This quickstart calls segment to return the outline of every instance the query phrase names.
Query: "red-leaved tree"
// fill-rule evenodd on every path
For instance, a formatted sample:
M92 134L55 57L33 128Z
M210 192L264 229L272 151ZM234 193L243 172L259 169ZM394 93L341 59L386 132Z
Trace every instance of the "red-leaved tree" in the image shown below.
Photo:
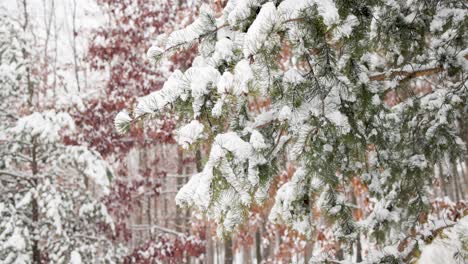
M133 1L129 0L118 1L106 0L96 0L107 19L106 25L94 31L90 38L87 60L91 69L102 73L105 78L103 82L95 84L100 92L84 101L84 110L75 112L74 117L79 129L78 133L68 139L70 144L87 144L116 165L114 179L110 194L102 199L116 220L116 239L130 242L133 234L131 226L136 215L144 211L143 207L150 206L153 201L158 199L166 173L174 168L162 163L159 154L154 155L155 146L167 145L171 148L175 148L173 134L175 120L169 115L156 122L149 128L135 125L129 135L123 136L117 134L112 121L118 112L134 103L131 99L161 88L166 72L171 71L173 67L188 67L193 53L190 51L173 57L164 67L153 68L143 55L151 44L151 37L189 22L196 9L182 1L163 1L157 4L152 1L144 0ZM133 263L149 263L157 259L175 262L186 256L176 252L182 252L187 248L193 249L188 256L198 256L204 252L202 240L198 237L178 231L176 236L166 235L151 236L150 240L140 245L132 245L127 260ZM126 163L132 150L138 153L138 169L132 171ZM152 221L149 217L145 224L151 229ZM142 254L142 251L152 250L153 254ZM157 229L163 233L165 229Z

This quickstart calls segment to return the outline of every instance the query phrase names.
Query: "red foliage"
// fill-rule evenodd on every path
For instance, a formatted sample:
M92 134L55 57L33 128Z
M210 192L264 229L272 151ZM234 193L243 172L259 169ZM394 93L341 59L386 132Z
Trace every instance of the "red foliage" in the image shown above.
M158 127L151 130L136 127L124 138L116 133L113 121L117 113L125 108L130 109L136 98L160 89L164 80L162 71L150 64L145 55L150 45L151 37L173 30L175 25L181 25L180 20L189 21L193 11L183 4L177 4L178 1L169 1L156 4L152 1L146 0L135 1L131 0L116 1L110 0L97 0L98 4L108 13L109 25L96 30L91 36L87 59L91 69L105 73L108 77L100 95L85 102L85 110L74 114L75 121L79 129L75 138L68 139L70 144L86 143L97 150L105 157L112 154L121 159L136 144L144 145L150 143L160 142L173 143L172 133L175 124L171 117L164 118L158 122ZM175 67L180 68L186 68L192 60L193 50L187 53L174 55L172 62L163 70L170 71Z
M131 109L137 97L143 96L162 87L165 72L171 71L175 68L182 69L188 67L193 58L194 50L174 55L164 68L158 68L151 64L146 57L146 51L150 46L151 38L174 29L175 25L182 27L191 20L193 12L186 4L171 0L156 3L149 0L96 0L109 17L108 25L93 32L90 38L87 60L91 69L104 73L107 77L104 84L99 88L100 94L84 102L84 109L73 114L78 130L74 136L67 138L67 144L87 144L99 152L104 157L112 157L122 160L132 148L148 149L159 143L174 144L173 133L176 121L168 115L153 122L151 126L144 126L138 123L133 126L130 132L124 136L117 134L114 125L114 117L123 109ZM109 212L115 219L115 230L114 239L126 241L131 240L132 232L127 225L132 215L138 212L142 205L142 196L159 196L161 184L159 179L165 176L165 171L152 169L158 166L159 158L147 156L145 161L147 165L138 172L141 177L136 178L130 175L125 163L121 163L114 179L110 194L102 198ZM200 256L204 251L204 243L192 236L183 236L173 237L161 236L156 239L150 240L138 247L125 259L125 263L158 263L162 261L170 263L182 263L187 257Z
M149 178L145 178L142 180L137 180L127 181L118 179L113 182L112 188L109 194L102 199L109 212L114 216L115 222L115 238L123 239L125 241L129 241L132 236L131 230L128 228L126 220L135 212L135 209L141 207L142 196L148 197L149 196L155 196L159 195L161 184L153 181Z
M178 236L174 238L170 238L167 236L160 236L155 239L149 241L137 248L128 256L124 260L125 264L135 263L144 264L152 264L164 262L167 263L188 263L188 257L198 257L205 252L205 246L203 242L192 236Z
M468 202L464 201L453 202L449 200L439 198L434 200L431 204L431 215L436 218L441 219L452 221L458 221L464 216L468 214Z

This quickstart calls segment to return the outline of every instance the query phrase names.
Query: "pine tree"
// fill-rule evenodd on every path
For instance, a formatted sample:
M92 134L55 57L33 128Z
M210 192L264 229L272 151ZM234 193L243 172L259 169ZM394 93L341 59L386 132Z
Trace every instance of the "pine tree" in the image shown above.
M34 73L34 50L25 32L29 30L28 17L23 17L24 24L19 24L8 14L0 9L0 69L0 88L2 97L0 106L0 263L110 263L115 262L122 253L107 235L112 236L114 225L104 205L92 191L93 187L101 193L107 193L112 175L111 169L99 154L82 146L71 146L64 143L64 136L72 132L75 126L71 116L66 112L39 108L36 88L39 79Z
M176 113L182 124L177 131L177 142L185 148L195 149L207 142L211 143L210 153L202 172L195 174L179 192L175 200L181 206L195 206L217 221L219 236L235 231L244 221L253 205L263 203L268 197L268 190L282 163L281 154L298 167L291 180L278 189L270 216L270 221L286 224L311 239L318 228L312 220L316 211L332 228L334 237L340 241L342 250L349 255L359 233L372 238L377 249L388 248L385 254L370 253L363 257L370 262L397 263L403 261L417 244L412 244L401 250L394 249L411 232L420 228L430 207L429 189L434 178L434 166L440 161L460 159L466 151L465 142L460 138L458 120L466 115L468 90L466 85L468 12L464 1L456 0L445 1L401 0L389 1L295 0L275 1L253 0L230 0L219 17L207 7L201 9L198 19L184 29L159 37L147 54L155 63L198 42L199 55L185 72L175 70L160 90L139 99L131 114L122 111L114 121L119 132L125 132L134 122L162 117L169 111ZM352 214L354 207L350 186L356 177L366 185L374 209L363 221L355 221ZM268 99L271 103L260 112L251 106ZM313 260L324 261L337 257L323 256Z

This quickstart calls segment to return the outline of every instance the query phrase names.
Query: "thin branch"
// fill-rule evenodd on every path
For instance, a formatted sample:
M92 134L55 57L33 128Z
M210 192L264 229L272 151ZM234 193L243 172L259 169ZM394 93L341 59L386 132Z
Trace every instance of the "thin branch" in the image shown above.
M33 179L29 176L21 174L14 172L4 170L0 170L0 175L3 175L8 176L13 178L17 181L25 181L29 183L32 183ZM12 183L14 183L14 182L10 180L3 178L5 179L0 179L0 180L5 181Z
M384 73L375 75L368 78L372 81L383 81L388 79L392 79L398 76L406 77L401 80L403 82L414 78L435 74L444 71L444 67L435 67L437 68L423 69L425 70L407 71L403 71L401 70L397 71L393 71L390 73Z
M167 48L163 51L162 55L170 51L178 48L198 40L199 42L205 37L217 32L219 30L225 27L229 26L230 25L226 23L206 33L202 34L198 37L193 40L184 42Z
M27 180L31 179L31 177L21 174L14 172L4 170L0 170L0 175L4 175L9 176L15 178L27 179Z
M183 236L183 233L178 232L174 230L166 228L161 226L155 225L132 225L131 228L134 229L140 229L146 230L150 229L151 231L156 230L162 231L162 232L178 236Z
M192 176L194 174L168 174L164 177L167 178L188 178Z

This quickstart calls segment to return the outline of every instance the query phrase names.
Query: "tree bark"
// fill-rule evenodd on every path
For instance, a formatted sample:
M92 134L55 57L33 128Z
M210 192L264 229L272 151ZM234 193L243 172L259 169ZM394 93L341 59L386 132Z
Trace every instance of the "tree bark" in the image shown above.
M337 248L338 247L336 251L336 259L340 261L344 260L344 251L341 244L342 243L338 243L338 244Z
M439 177L441 181L441 185L444 197L447 196L448 196L450 199L452 195L451 194L449 191L450 181L446 176L444 173L444 170L442 162L439 161L438 164L439 173ZM448 183L448 187L447 185Z
M466 146L468 146L468 122L466 113L463 113L460 118L459 121L459 125L460 129L461 137ZM467 189L468 181L468 153L465 153L464 157L460 161L460 165L462 169L462 178L464 183L461 187L463 190L463 192L468 191Z
M459 190L458 175L457 171L456 164L455 164L451 162L449 165L450 165L451 173L451 177L453 180L453 185L455 193L455 198L457 202L461 200L461 196Z
M206 264L214 264L214 253L215 253L214 249L215 247L214 242L211 235L211 223L206 220L207 222L207 227L205 231L206 243L205 253L206 257Z
M314 245L312 241L310 240L308 240L306 245L304 249L304 263L308 263L312 256L313 250L313 245Z
M79 74L79 68L77 54L77 49L76 38L78 33L76 27L76 13L77 5L76 0L73 0L72 19L72 48L74 67L74 72L78 91L81 91L81 88Z
M457 201L464 199L464 196L463 187L460 183L464 181L462 180L464 179L460 179L460 174L458 173L457 162L455 161L451 163L452 173L453 175L456 192L457 197ZM459 181L461 180L461 182Z
M202 159L202 154L200 149L197 149L195 155L196 162L196 166L197 172L201 172L203 170Z
M39 218L39 208L38 203L36 197L33 197L31 202L32 204L32 223L34 232L33 233L32 246L33 258L32 256L33 263L37 264L41 263L41 255L39 247L39 243L37 235L39 234L38 226ZM31 157L32 155L31 169L33 177L34 188L36 188L38 184L38 180L36 176L38 174L37 151L36 137L33 137L32 142Z
M438 164L436 166L436 170L438 178L440 182L440 190L442 194L443 197L447 196L447 192L445 178L443 174L443 170L442 165L439 161Z
M31 203L32 207L32 238L32 263L39 264L41 263L41 254L39 246L39 242L38 238L39 232L38 228L39 222L39 207L38 203L37 198L33 196ZM32 170L34 188L37 188L38 182L37 174L38 174L37 147L36 138L37 137L33 137L31 141L32 145L31 150L31 172ZM27 86L28 98L27 102L30 109L34 108L33 107L34 88L31 79L31 69L28 64L26 68L27 76ZM26 32L29 25L29 17L27 5L27 0L23 0L21 3L22 5L24 18L23 29L24 33ZM24 47L22 53L23 58L26 59L30 56L27 51Z
M460 179L463 184L461 184L461 188L463 192L464 198L467 198L466 193L468 186L468 181L466 177L466 172L464 163L461 159L459 164L461 169L461 174Z
M232 244L232 240L231 236L227 236L224 241L224 264L229 264L233 263L233 255Z
M460 129L463 141L464 141L466 147L467 145L468 147L468 119L467 121L468 116L465 114L463 114L460 119L459 125L460 123ZM468 183L468 153L465 153L464 162L464 178L466 183Z
M255 236L256 254L256 263L259 264L260 264L262 260L261 247L261 236L260 229L261 228L257 229Z
M362 255L362 251L361 238L359 232L358 234L356 244L356 262L359 263L363 261Z
M177 175L180 176L183 174L184 164L184 158L183 151L179 146L177 149L178 162L177 160ZM175 222L177 231L182 232L183 230L183 221L181 217L183 217L183 210L178 206L176 206L176 217ZM185 183L185 179L181 177L177 177L176 184L177 182L177 188L179 188Z
M270 257L271 253L271 243L272 245L271 241L266 245L265 246L265 247L263 251L263 257L264 259L268 259ZM266 232L266 228L264 223L261 228L262 228L262 232L264 233Z

